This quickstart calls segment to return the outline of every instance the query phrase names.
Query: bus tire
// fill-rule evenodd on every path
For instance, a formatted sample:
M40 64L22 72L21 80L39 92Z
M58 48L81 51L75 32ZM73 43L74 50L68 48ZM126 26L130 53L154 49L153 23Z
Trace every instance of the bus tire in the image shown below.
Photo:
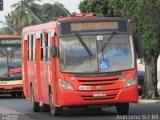
M50 106L46 104L43 104L42 109L43 112L50 112Z
M22 95L23 97L23 92L18 92L20 93L17 93L18 98L23 98Z
M58 116L62 115L62 109L64 108L60 107L54 105L54 99L53 94L50 90L49 95L50 109L50 113L56 116Z
M31 91L31 95L32 107L33 112L40 112L40 108L41 109L38 102L35 102L34 93L32 88Z
M116 103L117 114L120 115L127 115L129 111L129 103L118 103L117 105Z
M16 98L16 93L12 92L14 93L11 93L11 97L14 98Z

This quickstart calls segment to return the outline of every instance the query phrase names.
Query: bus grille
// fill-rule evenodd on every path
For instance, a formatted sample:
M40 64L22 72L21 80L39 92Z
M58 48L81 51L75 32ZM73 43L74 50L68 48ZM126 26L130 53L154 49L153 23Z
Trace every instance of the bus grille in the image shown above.
M118 94L110 94L112 95L107 95L103 97L99 97L87 96L82 96L83 100L108 100L115 99L117 95Z
M101 85L111 85L115 83L115 82L119 80L118 76L117 78L107 79L93 80L78 80L81 84L82 85L94 86Z

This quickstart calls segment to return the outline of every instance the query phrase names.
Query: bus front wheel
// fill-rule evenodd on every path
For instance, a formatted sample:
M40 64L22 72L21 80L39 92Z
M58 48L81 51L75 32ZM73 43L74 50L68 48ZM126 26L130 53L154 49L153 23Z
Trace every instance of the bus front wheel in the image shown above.
M127 115L129 111L129 103L119 103L115 105L117 106L116 107L118 115Z
M34 93L32 88L31 90L31 95L32 107L33 112L40 112L40 107L38 102L35 102Z
M64 108L56 106L54 104L54 97L52 92L50 92L49 96L50 106L50 110L51 114L56 115L54 116L58 116L62 115L62 109Z

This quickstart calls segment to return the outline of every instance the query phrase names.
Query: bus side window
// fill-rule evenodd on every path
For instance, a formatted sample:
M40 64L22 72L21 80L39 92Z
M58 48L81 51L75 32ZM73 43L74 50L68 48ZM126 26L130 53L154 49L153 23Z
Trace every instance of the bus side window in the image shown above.
M36 61L36 35L32 35L32 39L33 37L32 42L33 43L32 50L32 60L35 61Z
M45 38L43 38L43 36L41 33L41 61L49 61L50 59L50 44L51 34L50 33L46 33L45 36ZM42 39L46 39L44 40Z
M29 35L28 38L28 61L35 61L36 60L35 57L36 59L35 54L36 56L35 51L36 44L35 46L36 42L36 36L34 35Z
M29 35L28 38L28 54L29 58L28 56L28 61L32 61L32 38L31 37L33 36Z
M30 46L29 42L30 43L29 41L30 37L30 36L28 36L28 42L27 40L28 44L28 62L30 58L30 48L29 50Z
M46 37L47 35L46 40L46 60L49 61L50 59L50 45L51 37L51 33L47 33Z
M41 48L40 46L41 52L41 61L45 61L45 43L43 39L44 39L43 36L43 34L41 34Z

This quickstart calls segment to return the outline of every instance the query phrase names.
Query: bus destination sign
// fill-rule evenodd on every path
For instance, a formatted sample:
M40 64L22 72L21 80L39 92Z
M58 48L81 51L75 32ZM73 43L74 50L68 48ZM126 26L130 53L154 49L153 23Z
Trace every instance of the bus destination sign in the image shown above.
M79 31L94 30L104 30L102 29L114 30L119 29L118 24L118 22L94 22L88 23L90 22L86 23L71 23L71 31Z
M9 44L20 44L21 42L21 40L19 39L6 39L4 40L0 40L0 44L6 45Z

